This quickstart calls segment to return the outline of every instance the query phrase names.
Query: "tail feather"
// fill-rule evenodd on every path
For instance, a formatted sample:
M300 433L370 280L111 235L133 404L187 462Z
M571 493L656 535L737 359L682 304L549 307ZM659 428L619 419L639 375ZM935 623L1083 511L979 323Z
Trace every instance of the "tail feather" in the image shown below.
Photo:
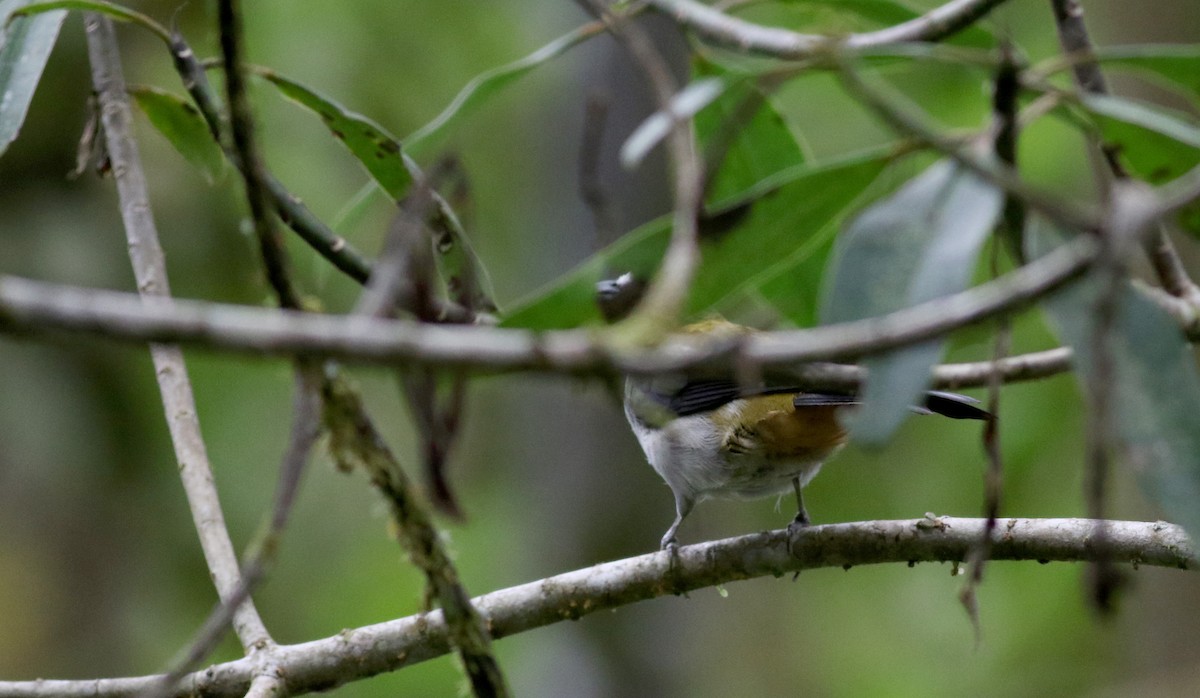
M922 414L936 414L955 419L989 420L995 418L991 413L977 406L980 400L961 394L933 390L927 391L924 405L915 405L911 407L912 411ZM851 395L832 393L798 393L793 400L795 408L826 406L849 406L861 404L861 400Z
M980 400L964 395L940 391L927 391L924 409L930 413L937 414L954 419L963 419L988 420L995 418L991 413L977 406Z

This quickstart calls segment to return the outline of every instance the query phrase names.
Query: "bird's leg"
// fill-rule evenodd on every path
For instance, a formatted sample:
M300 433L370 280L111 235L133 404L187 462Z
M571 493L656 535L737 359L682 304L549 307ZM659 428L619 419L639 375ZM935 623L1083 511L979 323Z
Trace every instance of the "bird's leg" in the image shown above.
M810 519L804 504L802 494L802 489L799 477L795 477L792 481L797 503L797 513L793 520L792 524L801 527L806 526L810 524Z
M675 494L676 516L672 524L662 538L660 545L661 549L671 551L673 557L677 546L676 533L683 520L690 512L694 505L694 501L690 498L679 494Z
M808 527L810 523L810 519L803 502L800 479L797 477L792 480L797 502L797 514L787 527L789 552L793 544L802 529ZM792 580L794 581L799 574L798 570Z

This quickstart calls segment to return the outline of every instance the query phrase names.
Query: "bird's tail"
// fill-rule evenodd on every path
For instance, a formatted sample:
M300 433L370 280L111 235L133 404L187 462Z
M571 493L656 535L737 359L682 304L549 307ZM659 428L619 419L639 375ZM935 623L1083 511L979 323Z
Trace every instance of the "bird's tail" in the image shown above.
M924 405L915 405L910 408L919 414L936 414L955 419L989 420L995 418L991 413L977 406L979 400L962 394L940 391L927 391ZM834 393L801 393L796 395L793 401L795 407L840 406L851 406L861 404L861 400L857 396Z

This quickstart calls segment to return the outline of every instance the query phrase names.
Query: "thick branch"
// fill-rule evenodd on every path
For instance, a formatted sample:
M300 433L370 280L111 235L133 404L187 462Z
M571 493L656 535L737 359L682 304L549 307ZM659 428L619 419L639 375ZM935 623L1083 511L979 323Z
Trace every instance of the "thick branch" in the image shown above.
M876 521L815 526L801 531L790 546L786 529L682 547L673 563L668 553L659 552L602 564L487 594L474 600L498 638L653 598L741 580L812 569L896 562L962 562L984 532L984 519L928 518L916 520ZM297 694L322 690L440 656L450 651L440 610L342 632L326 639L278 648L279 667L291 693ZM1095 521L1086 519L1000 519L993 539L992 560L1086 561L1095 559ZM1197 569L1196 550L1180 527L1166 522L1107 522L1105 554L1115 561L1180 569ZM0 682L0 698L85 697L106 698L130 696L154 681L154 677L73 681ZM180 687L178 695L239 696L245 694L255 664L244 658L191 674Z
M131 116L112 22L100 14L90 13L85 20L94 85L99 99L109 155L117 184L130 255L140 293L169 308L171 300L163 252L159 243L137 147L131 135ZM181 349L174 345L153 344L150 348L179 471L207 564L221 600L229 600L241 581L238 560L223 517L199 424L192 389ZM246 650L271 639L251 600L239 605L233 616L234 629Z
M941 40L967 27L1001 4L1005 0L953 0L921 16L900 24L876 31L839 38L799 33L784 29L761 26L726 14L694 0L650 0L650 4L710 40L739 49L786 59L797 60L820 54L837 45L847 49L863 49L904 42Z

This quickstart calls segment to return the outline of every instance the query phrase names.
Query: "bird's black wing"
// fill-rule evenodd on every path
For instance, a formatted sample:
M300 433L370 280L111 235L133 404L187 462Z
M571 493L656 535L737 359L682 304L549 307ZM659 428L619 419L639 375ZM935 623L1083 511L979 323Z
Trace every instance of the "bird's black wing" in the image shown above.
M681 417L715 410L734 400L746 397L795 392L799 389L794 386L772 386L742 387L736 381L725 379L691 379L675 394L669 398L667 405L675 414Z
M793 400L793 406L797 408L810 407L826 407L845 406L861 404L861 400L857 396L839 393L798 393Z

